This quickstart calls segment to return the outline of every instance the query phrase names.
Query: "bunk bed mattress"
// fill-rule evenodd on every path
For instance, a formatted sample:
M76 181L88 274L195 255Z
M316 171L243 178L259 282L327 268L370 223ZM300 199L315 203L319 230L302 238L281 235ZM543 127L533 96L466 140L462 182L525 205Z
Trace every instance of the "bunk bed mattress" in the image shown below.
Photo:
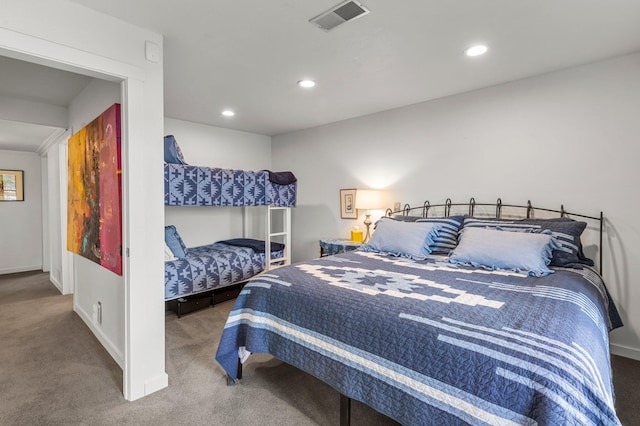
M230 285L247 280L263 271L265 263L265 253L257 253L252 248L234 246L221 243L214 243L209 245L190 248L185 258L165 262L165 300L170 300ZM283 250L271 251L271 258L283 257Z
M272 205L278 207L292 207L296 206L297 186L296 182L286 185L277 184L269 180L269 173L265 171L254 172L250 171L222 169L178 164L166 163L164 170L164 205L179 206L251 206Z
M374 253L356 251L280 268L251 280L240 294L223 331L216 358L231 378L236 379L239 347L252 352L270 354L321 379L346 396L359 400L404 424L590 424L617 425L609 357L608 332L622 323L598 274L588 267L581 269L558 268L550 275L538 279L517 273L498 272L453 265L438 257L415 261Z

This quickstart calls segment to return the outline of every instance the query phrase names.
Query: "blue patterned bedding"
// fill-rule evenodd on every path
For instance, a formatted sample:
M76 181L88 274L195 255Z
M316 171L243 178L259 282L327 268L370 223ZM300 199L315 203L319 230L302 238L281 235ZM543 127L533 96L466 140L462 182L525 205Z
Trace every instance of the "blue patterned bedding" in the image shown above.
M231 311L215 357L231 378L236 379L239 346L253 353L268 353L321 379L346 396L359 400L405 425L446 424L496 425L500 424L617 425L608 344L608 331L623 324L598 274L588 267L582 269L554 268L555 273L538 279L520 273L489 271L453 265L434 257L419 262L380 254L355 251L276 269L251 280L244 288Z
M234 246L221 243L216 243L199 247L189 248L185 258L165 262L165 300L170 300L234 284L248 279L263 271L265 254L255 252L252 248ZM271 258L283 257L283 250L271 251Z
M265 171L256 172L252 171L232 170L177 164L165 163L164 174L164 204L174 206L249 206L272 205L278 207L295 207L297 182L286 185L277 184L269 180L269 173Z

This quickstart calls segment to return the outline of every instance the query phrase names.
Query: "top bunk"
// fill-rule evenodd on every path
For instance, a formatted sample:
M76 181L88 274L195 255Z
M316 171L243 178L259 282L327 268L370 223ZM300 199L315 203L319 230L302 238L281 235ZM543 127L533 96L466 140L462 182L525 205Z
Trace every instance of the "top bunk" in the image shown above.
M181 152L172 134L164 137L165 150L164 181L164 204L171 206L212 206L219 207L230 206L235 207L254 206L296 207L297 181L292 172L251 171L224 169L189 165L185 163Z

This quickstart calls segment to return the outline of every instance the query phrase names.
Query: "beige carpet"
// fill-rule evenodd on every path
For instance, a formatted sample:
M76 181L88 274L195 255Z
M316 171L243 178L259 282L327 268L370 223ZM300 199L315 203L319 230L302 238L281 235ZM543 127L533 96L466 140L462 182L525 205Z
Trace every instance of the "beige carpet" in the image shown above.
M233 302L229 302L178 318L172 313L166 313L167 364L170 386L138 401L126 402L122 395L122 372L72 309L72 296L61 296L43 273L21 273L0 276L0 425L206 425L339 425L339 396L336 391L313 377L268 356L252 356L244 370L245 378L235 386L225 386L224 373L214 360L214 353L224 322ZM640 424L640 393L636 390L640 381L640 362L614 356L613 361L617 398L618 413L624 425ZM352 413L352 425L390 425L396 423L362 404L354 402Z

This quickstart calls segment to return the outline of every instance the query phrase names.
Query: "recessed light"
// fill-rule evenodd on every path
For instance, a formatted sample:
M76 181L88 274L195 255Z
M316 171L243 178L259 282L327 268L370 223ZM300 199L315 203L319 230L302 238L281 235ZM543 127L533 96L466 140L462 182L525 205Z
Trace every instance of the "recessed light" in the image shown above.
M465 54L472 57L482 55L488 51L488 47L485 45L475 45L470 47L465 50Z
M231 110L227 109L227 110L222 111L222 115L227 117L231 117L235 115L235 112Z
M302 79L304 80L300 80L296 83L301 87L306 88L311 88L315 86L316 84L317 83L313 80L307 79Z

